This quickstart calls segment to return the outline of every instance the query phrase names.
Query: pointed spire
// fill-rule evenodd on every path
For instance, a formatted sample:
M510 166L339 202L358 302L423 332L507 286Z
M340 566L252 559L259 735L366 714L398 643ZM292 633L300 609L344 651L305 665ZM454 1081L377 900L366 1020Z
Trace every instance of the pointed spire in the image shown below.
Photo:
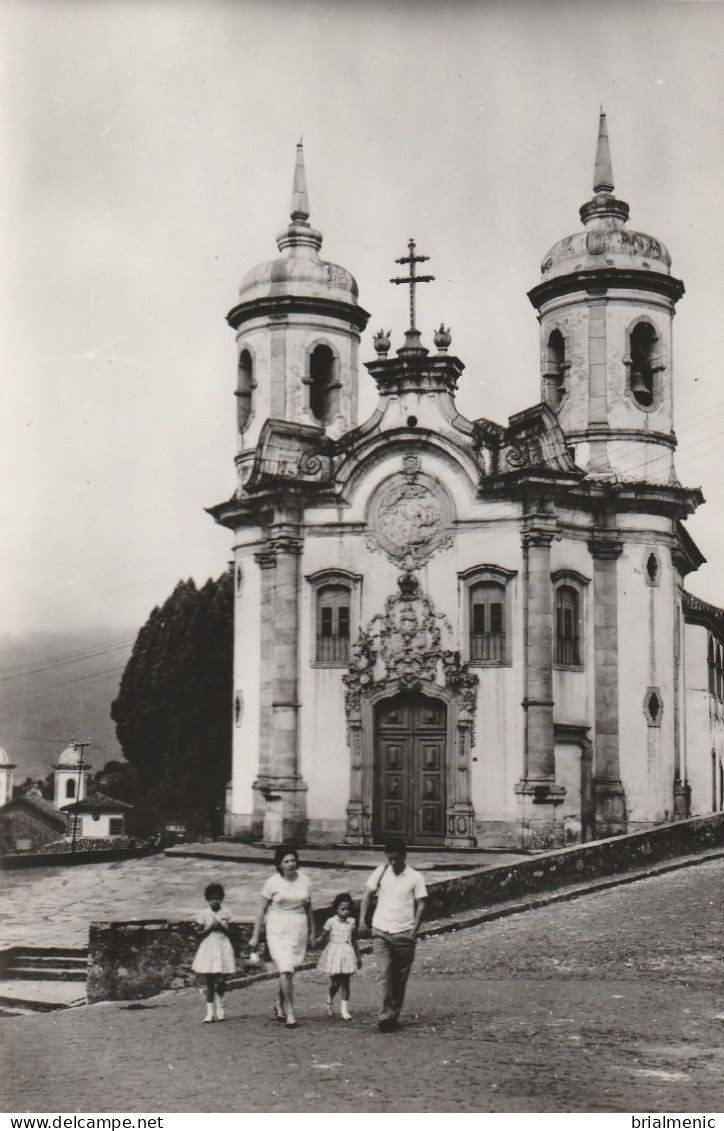
M601 106L600 113L593 186L594 193L603 192L613 192L614 184L606 120L606 116Z
M303 142L301 137L297 145L290 215L293 223L307 223L309 219L309 207L303 151Z
M322 243L322 233L311 227L309 220L309 209L302 138L297 144L289 226L277 236L277 246L287 257L316 258Z

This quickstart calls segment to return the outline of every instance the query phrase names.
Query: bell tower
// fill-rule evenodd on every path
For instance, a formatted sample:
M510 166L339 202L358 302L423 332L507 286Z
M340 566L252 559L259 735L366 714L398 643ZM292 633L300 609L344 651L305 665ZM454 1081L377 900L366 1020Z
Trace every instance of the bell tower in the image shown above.
M672 327L676 303L685 291L682 282L670 275L671 257L662 243L649 235L628 229L629 205L615 196L606 117L601 110L596 151L592 198L579 209L584 230L561 240L552 247L542 262L542 280L528 295L539 317L541 352L541 397L556 413L578 465L592 477L665 486L678 486L674 465Z
M239 301L226 317L237 336L237 382L238 470L242 487L264 424L269 418L319 428L333 440L358 424L358 345L369 316L357 303L358 285L346 268L321 260L322 234L311 226L302 141L297 146L289 224L276 238L281 257L255 267L244 276L239 289Z

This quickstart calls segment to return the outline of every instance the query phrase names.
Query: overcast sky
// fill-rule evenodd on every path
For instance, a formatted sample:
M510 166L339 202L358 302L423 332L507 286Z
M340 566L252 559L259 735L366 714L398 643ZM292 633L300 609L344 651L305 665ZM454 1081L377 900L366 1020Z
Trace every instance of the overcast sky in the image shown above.
M3 631L15 636L36 629L140 625L180 577L218 575L229 560L231 537L203 511L234 490L235 345L225 320L244 272L277 254L274 236L287 222L296 141L303 134L313 224L324 232L323 256L352 270L371 318L361 357L372 358L371 331L392 326L395 349L406 326L406 291L387 282L412 235L438 282L421 289L417 315L427 341L442 319L453 326L453 350L466 364L459 401L462 412L502 420L539 399L538 324L525 293L540 279L540 263L551 243L579 229L578 208L590 196L599 104L607 110L617 194L631 205L631 226L663 240L686 287L675 324L677 466L682 483L702 487L708 502L687 526L710 561L689 583L695 593L724 605L724 389L721 382L724 226L724 4L560 1L336 3L235 0L0 0L2 163L2 429ZM362 415L375 407L374 384L363 371Z

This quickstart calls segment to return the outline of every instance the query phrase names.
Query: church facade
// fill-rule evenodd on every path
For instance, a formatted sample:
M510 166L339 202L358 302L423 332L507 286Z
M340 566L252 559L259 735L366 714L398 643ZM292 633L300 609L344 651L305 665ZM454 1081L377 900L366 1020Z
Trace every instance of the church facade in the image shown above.
M632 831L722 806L722 685L718 692L724 613L685 594L684 578L704 560L681 523L702 501L701 493L681 486L674 467L672 321L684 285L671 274L669 253L658 240L627 228L628 205L615 195L604 115L600 117L593 196L581 209L582 230L558 242L543 260L541 280L528 294L541 326L540 402L501 423L463 418L454 397L465 370L443 325L427 348L415 323L414 296L421 262L413 241L402 260L411 297L411 325L394 355L388 333L374 336L375 360L364 363L379 389L378 405L369 420L358 422L359 342L368 319L349 271L320 259L322 236L310 223L301 144L298 148L290 223L277 239L280 257L247 273L228 319L237 336L238 483L232 497L209 512L234 533L235 617L233 774L226 813L228 834L270 842L372 844L398 834L414 845L550 847Z

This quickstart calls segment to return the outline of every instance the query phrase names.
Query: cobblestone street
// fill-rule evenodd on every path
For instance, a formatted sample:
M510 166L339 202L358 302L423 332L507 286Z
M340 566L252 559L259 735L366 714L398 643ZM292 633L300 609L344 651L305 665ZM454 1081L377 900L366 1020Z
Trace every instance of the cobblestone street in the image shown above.
M48 1015L0 1020L3 1049L2 1104L5 1110L55 1112L153 1111L580 1112L715 1112L720 1106L724 1062L721 934L724 861L715 861L421 942L400 1030L383 1036L374 1027L376 996L372 958L353 982L353 1022L325 1018L325 980L314 971L298 978L298 1030L289 1032L271 1020L272 985L265 983L229 994L226 1023L202 1026L203 1006L196 991L188 990L137 1003L106 1003Z

